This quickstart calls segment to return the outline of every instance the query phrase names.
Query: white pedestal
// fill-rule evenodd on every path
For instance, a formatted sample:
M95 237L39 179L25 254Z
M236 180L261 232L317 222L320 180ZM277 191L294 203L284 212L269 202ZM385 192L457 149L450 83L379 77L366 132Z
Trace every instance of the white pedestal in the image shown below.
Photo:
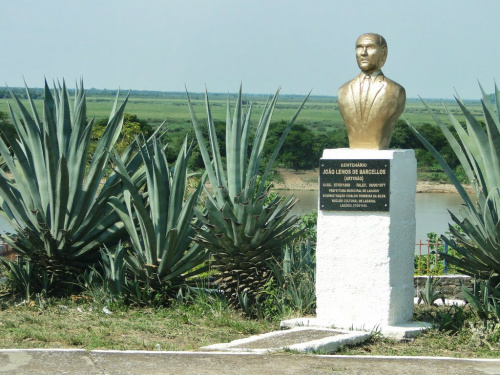
M328 159L347 160L390 159L390 192L388 212L345 211L318 211L316 260L317 270L316 277L317 319L316 324L348 329L379 330L393 326L406 326L412 320L413 308L413 274L415 222L416 164L413 150L375 150L329 149L324 151L322 160Z

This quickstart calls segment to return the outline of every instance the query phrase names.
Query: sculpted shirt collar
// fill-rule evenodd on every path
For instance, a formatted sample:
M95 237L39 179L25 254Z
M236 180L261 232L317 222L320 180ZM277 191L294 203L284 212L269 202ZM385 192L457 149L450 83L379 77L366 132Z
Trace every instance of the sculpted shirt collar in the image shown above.
M367 76L369 76L371 81L373 82L375 78L376 78L380 75L382 77L384 76L381 70L377 70L371 73L372 74L367 74L363 72L360 73L360 79L364 79Z

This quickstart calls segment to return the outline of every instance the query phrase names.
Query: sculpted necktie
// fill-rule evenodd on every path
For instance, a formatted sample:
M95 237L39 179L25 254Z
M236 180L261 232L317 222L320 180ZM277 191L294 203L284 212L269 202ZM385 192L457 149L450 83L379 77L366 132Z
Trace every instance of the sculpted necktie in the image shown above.
M361 115L363 119L365 115L365 113L366 103L368 95L369 87L370 89L371 77L368 75L366 75L361 83L361 96L360 101Z

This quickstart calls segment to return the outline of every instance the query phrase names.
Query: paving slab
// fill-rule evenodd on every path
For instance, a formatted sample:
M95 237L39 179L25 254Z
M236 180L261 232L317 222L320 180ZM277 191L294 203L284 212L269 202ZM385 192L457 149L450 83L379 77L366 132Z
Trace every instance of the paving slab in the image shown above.
M247 338L235 340L228 343L215 344L201 348L203 350L231 351L242 352L250 352L263 353L288 349L301 352L328 353L336 352L341 346L352 345L368 340L372 334L368 332L350 331L314 327L295 327L288 330L281 330L253 336Z
M51 374L64 375L62 374L75 375L82 375L97 374L102 375L102 372L96 367L87 351L83 350L78 350L36 349L31 350L11 349L0 349L0 374L16 374L14 375L35 374L40 375Z
M426 322L416 322L412 321L405 324L400 324L396 326L376 326L373 330L363 331L350 331L353 332L357 332L360 334L365 333L369 338L370 334L366 334L366 332L377 332L385 337L397 340L403 340L416 337L426 330L431 328L431 324ZM311 328L316 327L316 328L335 327L334 321L321 321L314 317L310 317L306 318L297 318L280 321L280 328L285 329L297 327L307 327ZM356 342L360 342L363 340L359 340ZM337 349L331 350L329 351L331 352Z
M152 375L160 374L169 375L257 375L261 374L272 375L322 375L326 374L345 375L466 375L500 375L500 360L461 359L426 357L385 357L363 356L323 356L288 354L178 352L117 351L93 351L89 352L73 350L69 351L33 350L0 350L0 374L17 375L51 374Z
M157 353L95 352L91 354L98 366L104 369L106 375L172 374L179 375L252 375L260 374L273 375L321 375L325 374L346 375L358 375L362 374L379 375L475 375L486 374L491 375L500 374L500 361L462 360L427 358L386 357L328 356L294 355L278 354L273 355L230 353L189 353L183 352Z

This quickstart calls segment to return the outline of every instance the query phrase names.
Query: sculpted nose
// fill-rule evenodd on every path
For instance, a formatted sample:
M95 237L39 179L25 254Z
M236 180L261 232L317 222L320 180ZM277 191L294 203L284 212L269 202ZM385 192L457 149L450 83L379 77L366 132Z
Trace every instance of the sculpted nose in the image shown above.
M361 54L362 56L366 56L367 54L367 48L362 48Z

